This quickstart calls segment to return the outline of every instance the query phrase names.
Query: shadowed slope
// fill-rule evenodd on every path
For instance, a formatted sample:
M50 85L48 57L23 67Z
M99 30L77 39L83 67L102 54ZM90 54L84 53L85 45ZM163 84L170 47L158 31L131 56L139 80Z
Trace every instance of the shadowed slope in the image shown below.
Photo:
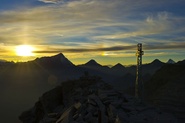
M146 99L157 106L166 111L170 112L174 114L183 122L185 119L185 76L185 65L183 64L180 65L176 64L174 65L166 65L164 66L159 70L155 73L151 80L146 83L145 87L146 93L145 91L146 97Z

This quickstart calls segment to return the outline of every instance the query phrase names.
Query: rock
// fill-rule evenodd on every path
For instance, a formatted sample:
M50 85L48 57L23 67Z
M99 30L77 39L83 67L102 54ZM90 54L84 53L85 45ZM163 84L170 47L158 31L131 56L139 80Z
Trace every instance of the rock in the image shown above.
M96 102L97 106L99 107L100 111L105 113L105 106L104 105L99 98L99 97L94 94L92 95L87 96L90 98L88 99L91 99Z
M128 113L126 113L122 110L118 110L117 117L116 119L121 123L128 123L129 122L129 118L127 114Z
M97 122L97 118L95 117L93 117L92 113L89 112L88 114L84 116L84 118L85 122L90 123L96 123Z
M87 112L89 112L94 113L98 111L98 108L92 105L88 105L87 109L86 107Z
M97 106L96 102L94 100L90 99L88 99L88 103L94 106Z
M38 123L52 123L56 122L57 119L53 118L45 117Z
M100 109L98 112L98 122L103 123L108 123L109 122L108 118L105 113L106 112L102 112Z
M176 118L169 114L163 113L154 108L131 96L123 94L112 89L106 89L106 86L101 82L94 85L90 85L82 89L77 86L78 90L73 87L73 90L70 90L68 96L65 95L65 106L58 102L55 105L55 102L47 102L47 97L46 100L47 94L41 98L39 98L43 101L36 103L36 107L27 112L23 114L21 118L24 123L80 123L135 123L177 123ZM52 101L52 95L54 91L49 96L49 101ZM52 111L48 115L47 111ZM52 110L52 105L54 106ZM42 122L45 120L47 122ZM72 86L73 84L69 85ZM59 97L60 95L56 96ZM92 89L90 89L93 88L93 92Z
M136 111L135 107L127 105L128 106L122 105L121 107L125 112L129 112L128 113L132 111Z
M110 104L107 111L108 113L109 118L111 118L115 119L115 118L117 114L117 110L114 106Z
M109 106L107 110L108 117L110 122L114 122L116 117L117 111L114 106L110 105Z
M72 115L74 114L75 110L75 108L73 106L71 107L64 112L61 116L56 122L57 123L68 123L73 121L73 119Z
M74 104L74 108L78 110L81 106L81 103L79 102Z
M111 101L111 104L117 108L121 107L123 101L120 99L116 100Z

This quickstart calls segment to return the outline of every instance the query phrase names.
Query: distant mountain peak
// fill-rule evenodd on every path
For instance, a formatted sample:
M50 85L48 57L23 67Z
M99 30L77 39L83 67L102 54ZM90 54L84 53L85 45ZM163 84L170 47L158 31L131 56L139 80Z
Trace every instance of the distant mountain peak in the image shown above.
M165 64L158 59L155 59L155 60L151 62L151 64L156 65L160 65Z
M55 66L58 66L56 65L60 66L60 65L67 66L74 66L74 64L70 61L61 53L58 54L53 56L47 57L45 57L37 58L36 61L42 63L46 64L47 63L48 64L49 62L51 66L52 64Z
M93 59L92 59L85 64L85 65L92 66L98 66L96 65L100 66L102 66L98 63Z
M156 59L151 62L152 63L163 63L158 59Z
M124 66L120 63L118 63L114 66Z
M117 69L126 68L120 63L118 63L111 68L113 69Z
M176 62L174 60L170 59L166 62L169 64L174 64Z
M92 62L97 63L94 59L92 59L88 62Z
M62 64L69 65L69 66L74 64L66 58L62 53L60 53L56 55L51 57L53 60L61 62Z
M50 57L62 58L66 58L62 53L58 53L60 54L57 54L53 56Z
M158 59L154 59L156 60L153 60L153 62L162 62Z

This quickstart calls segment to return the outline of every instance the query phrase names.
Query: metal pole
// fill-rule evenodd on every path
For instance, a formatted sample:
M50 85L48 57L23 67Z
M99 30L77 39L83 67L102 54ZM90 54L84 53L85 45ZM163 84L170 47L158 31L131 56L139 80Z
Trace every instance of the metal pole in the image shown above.
M144 52L142 50L142 45L143 44L139 43L137 45L136 57L137 55L137 61L136 76L135 91L135 97L137 98L141 98L142 100L143 96L143 88L142 73L142 55L144 55Z

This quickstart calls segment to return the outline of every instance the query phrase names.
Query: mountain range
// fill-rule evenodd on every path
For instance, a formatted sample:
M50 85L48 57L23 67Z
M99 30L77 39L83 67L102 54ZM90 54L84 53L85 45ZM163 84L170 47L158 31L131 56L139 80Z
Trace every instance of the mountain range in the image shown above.
M104 66L98 63L94 60L90 60L90 61L84 64L80 65L75 65L69 60L61 53L57 54L57 55L49 57L44 57L38 58L32 61L17 63L0 61L0 97L3 99L0 103L0 109L1 109L0 113L4 115L1 117L0 122L6 121L8 123L14 122L18 122L17 115L21 113L25 109L27 109L31 107L40 95L62 83L63 81L72 80L76 79L82 76L85 72L93 76L98 76L102 78L106 82L112 86L116 89L120 91L126 90L134 87L136 68L137 67L133 65L128 67L124 66L119 63L112 67ZM156 71L166 64L156 59L153 62L143 65L143 77L145 81L148 81ZM182 64L184 61L180 62L175 63L177 64Z
M185 65L184 61L180 61L176 63L169 62L163 63L157 59L151 63L143 65L144 70L153 70L148 72L144 71L145 75L143 76L145 88L144 90L145 94L144 99L145 103L142 102L131 96L125 95L125 91L123 93L114 90L117 84L124 90L134 91L133 86L135 78L133 74L131 73L135 66L125 67L119 63L111 68L98 64L95 60L91 60L85 64L77 66L78 69L88 70L91 74L96 71L103 74L103 73L108 75L112 71L116 72L121 71L125 74L121 78L122 83L116 83L119 80L111 80L114 82L114 86L109 85L96 76L91 76L85 72L84 76L80 77L80 79L66 81L60 85L53 89L43 94L35 104L32 108L22 113L19 118L23 123L27 123L29 120L32 123L45 121L46 122L56 123L73 122L79 123L84 122L98 122L99 119L102 122L118 123L123 122L143 122L147 123L156 122L163 122L184 123L185 109L184 110L185 102L185 96L184 98L185 90ZM155 106L155 108L146 105L146 102L150 104ZM114 74L110 77L116 77L121 75L114 76ZM124 85L123 79L126 84ZM159 108L156 111L156 107ZM168 114L163 112L168 112Z

